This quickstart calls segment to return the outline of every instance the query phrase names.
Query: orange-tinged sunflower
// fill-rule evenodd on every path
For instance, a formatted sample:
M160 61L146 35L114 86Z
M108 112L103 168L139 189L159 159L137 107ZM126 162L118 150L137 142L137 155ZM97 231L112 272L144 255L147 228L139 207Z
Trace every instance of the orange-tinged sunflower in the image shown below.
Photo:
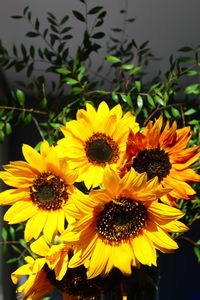
M5 205L12 205L8 210L4 216L4 220L8 221L11 224L19 223L28 220L25 227L25 240L28 241L33 238L37 239L41 232L51 241L53 236L56 232L62 232L65 227L65 220L70 221L66 209L65 211L66 204L75 190L76 190L73 184L77 177L77 173L68 168L66 161L58 159L55 149L52 145L51 148L46 140L41 145L39 153L31 147L27 145L23 145L22 149L26 162L22 161L10 162L10 164L4 166L4 171L0 171L0 178L8 185L12 186L13 188L0 193L0 204Z
M28 278L25 282L25 283L18 287L17 292L20 293L19 299L20 298L30 300L39 300L46 296L53 291L54 287L49 280L47 280L45 269L45 258L39 258L35 260L30 256L25 257L26 264L21 266L16 271L11 274L11 278L14 284L18 283L22 276L28 276Z
M177 124L175 120L171 127L168 120L163 130L162 131L163 121L162 115L153 123L151 120L143 131L135 133L131 131L129 135L126 154L122 174L133 167L138 173L147 172L148 180L158 175L159 181L164 187L173 189L169 193L161 198L162 201L171 205L176 205L174 198L183 199L194 199L193 196L195 193L194 189L186 182L200 182L200 175L196 174L194 170L187 168L200 157L200 152L198 152L199 146L186 148L192 135L191 127L185 127L181 129L177 129Z
M61 129L65 137L58 141L57 151L58 151L60 157L67 157L70 167L79 169L79 176L78 181L84 181L88 190L91 186L96 187L102 183L104 171L106 165L117 166L119 165L126 148L126 143L130 127L136 133L139 129L138 123L135 122L135 117L128 112L122 117L122 109L120 105L117 105L110 110L108 106L105 102L101 102L97 110L94 109L92 105L86 103L86 110L80 109L77 113L77 120L73 120L66 123L66 126Z
M185 225L177 220L185 214L177 209L157 201L157 199L170 190L160 187L157 176L147 182L147 173L139 174L132 169L121 179L117 172L108 166L105 170L104 179L103 183L106 189L91 191L88 198L76 197L75 202L76 207L71 210L72 216L77 214L76 210L80 212L80 218L62 235L62 240L76 239L80 241L80 250L72 258L69 263L69 267L76 267L84 263L88 270L88 278L92 278L100 274L104 276L108 274L114 267L118 268L124 275L131 275L131 266L139 267L140 263L150 266L156 264L156 248L163 252L169 252L174 249L179 248L177 244L170 236L167 232L182 232L188 229Z
M36 258L35 260L30 256L25 258L26 264L20 267L14 272L11 275L13 283L17 284L23 275L28 277L24 284L20 286L17 290L17 292L21 293L19 297L20 298L28 300L40 300L44 297L48 295L55 289L59 290L62 294L63 300L78 300L82 299L87 300L91 300L102 292L102 288L108 287L114 283L116 279L119 281L119 272L116 270L113 272L111 277L107 278L98 277L90 280L87 279L86 273L86 269L83 265L73 269L68 268L65 274L61 280L57 280L54 271L50 269L46 263L46 258Z
M40 300L44 297L49 295L55 288L59 288L65 285L62 281L56 280L54 272L47 267L45 258L38 258L34 260L32 257L29 256L25 258L26 264L20 267L14 272L11 274L11 278L14 284L17 284L23 275L28 277L24 284L18 287L17 292L20 293L19 298L30 300ZM71 295L65 292L63 287L62 292L62 296L63 300L78 300L79 297Z

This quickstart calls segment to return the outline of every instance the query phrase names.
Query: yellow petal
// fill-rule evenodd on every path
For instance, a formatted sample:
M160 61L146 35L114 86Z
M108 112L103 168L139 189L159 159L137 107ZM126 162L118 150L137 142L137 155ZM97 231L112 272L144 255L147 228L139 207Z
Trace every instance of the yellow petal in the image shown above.
M118 246L113 246L112 257L114 266L120 270L124 275L131 275L131 270L132 260L134 255L130 245L128 241L127 242L123 242Z
M144 234L139 234L132 239L131 243L136 257L139 261L140 262L145 265L151 266L152 264L156 266L156 257L157 259L155 248L152 243L150 239Z
M120 185L119 187L120 179L120 178L116 171L114 171L111 167L107 165L105 168L103 183L105 187L113 197L117 196L120 190Z
M58 221L57 217L58 217L57 211L50 211L52 212L48 214L46 222L44 226L43 232L48 241L51 242L53 235L56 233L57 229L57 225Z
M30 202L24 201L21 201L14 203L8 210L4 216L4 220L7 221L9 221L9 224L13 224L18 223L25 221L37 213L37 207L36 207Z
M50 249L48 245L44 236L42 236L39 238L30 245L31 250L36 254L38 254L40 256L46 256L48 253Z
M36 168L37 170L42 171L43 169L42 158L40 154L30 146L25 144L22 146L22 150L24 157L28 163Z
M148 208L149 211L154 215L161 219L170 220L178 219L184 216L186 214L182 212L182 211L178 209L165 204L160 203L156 202L153 202Z
M50 147L47 141L46 140L42 142L40 146L40 152L43 157L46 157L49 151Z
M0 193L0 204L3 205L7 205L12 204L16 202L21 200L25 200L30 197L29 194L30 193L26 191L28 190L18 189L8 189L10 190L6 190Z
M98 239L90 261L88 270L87 275L90 279L95 277L102 273L102 272L106 266L107 262L107 261L109 258L108 254L108 250L105 244L99 239Z
M27 242L31 240L33 238L37 239L39 235L43 229L44 225L46 222L47 216L47 212L45 211L38 210L38 213L30 219L28 221L26 225L24 235Z
M177 243L163 230L157 225L149 221L148 224L147 230L145 231L145 235L151 240L156 247L162 251L164 249L177 249L178 247Z

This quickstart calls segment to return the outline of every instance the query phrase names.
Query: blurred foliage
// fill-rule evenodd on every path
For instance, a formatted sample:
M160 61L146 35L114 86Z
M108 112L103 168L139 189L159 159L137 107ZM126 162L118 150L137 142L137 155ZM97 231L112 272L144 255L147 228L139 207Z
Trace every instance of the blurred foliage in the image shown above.
M200 123L199 116L200 102L199 98L200 92L200 63L199 59L200 45L195 47L185 46L178 50L176 57L171 56L169 60L169 68L164 72L159 71L155 77L149 79L149 64L159 60L153 54L149 46L149 41L145 41L140 45L131 37L127 36L126 30L129 25L133 26L135 19L129 17L128 8L120 10L121 22L121 27L111 28L110 33L105 33L103 27L107 12L102 6L93 6L92 1L80 0L80 10L73 10L72 16L66 15L60 20L52 13L48 12L46 17L48 24L47 28L42 28L40 21L33 16L29 6L25 7L21 15L11 17L17 20L30 23L30 30L26 34L27 38L33 40L33 44L29 46L23 43L14 45L10 53L0 41L0 65L3 70L13 69L17 72L25 72L27 81L16 81L18 89L11 92L11 97L0 99L0 141L3 142L5 137L13 133L15 127L20 124L28 125L32 123L37 127L42 139L46 139L53 144L61 137L59 128L67 121L74 118L77 108L84 107L86 102L91 102L96 108L103 99L112 107L120 102L124 111L131 111L136 117L142 128L150 120L162 113L166 120L176 120L180 127L188 125L192 127L194 134L190 142L190 146L198 145L200 140ZM9 262L20 260L22 256L27 255L28 247L22 239L15 243L15 235L22 227L10 226L8 230L3 227L1 239L5 242L4 251L8 240L19 258L12 258ZM192 202L181 200L179 204L181 209L186 212L184 220L189 226L200 218L199 212L200 200L200 185L194 184L197 193L196 201ZM82 39L76 49L72 41L74 37L70 21L72 17L81 23L82 33ZM194 241L194 251L200 263L200 241ZM34 44L35 39L41 39L41 46L37 48ZM197 173L200 168L199 161L193 167ZM94 66L94 61L101 61L98 67ZM107 53L103 58L101 48ZM52 73L50 85L48 73Z

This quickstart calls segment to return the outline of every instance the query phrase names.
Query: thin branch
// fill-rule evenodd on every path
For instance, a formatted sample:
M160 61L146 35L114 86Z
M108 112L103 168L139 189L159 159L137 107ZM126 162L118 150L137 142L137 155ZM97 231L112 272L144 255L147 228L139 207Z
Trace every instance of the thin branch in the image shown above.
M32 117L33 120L37 128L42 139L43 140L45 140L45 138L42 131L36 118L34 117Z
M6 106L0 106L0 109L6 109L11 110L22 111L30 113L42 114L44 115L48 113L43 111L38 110L34 110L32 107L31 109L25 108L12 107Z
M147 126L146 125L151 118L159 111L172 107L177 106L182 106L185 104L183 103L177 103L175 104L171 104L163 107L159 106L153 111L145 121L143 125L143 126Z
M180 236L181 238L187 241L191 244L195 246L196 247L200 248L200 245L198 244L188 237L184 236Z
M20 242L18 241L4 241L0 242L0 245L4 244L2 245L7 244L20 244Z

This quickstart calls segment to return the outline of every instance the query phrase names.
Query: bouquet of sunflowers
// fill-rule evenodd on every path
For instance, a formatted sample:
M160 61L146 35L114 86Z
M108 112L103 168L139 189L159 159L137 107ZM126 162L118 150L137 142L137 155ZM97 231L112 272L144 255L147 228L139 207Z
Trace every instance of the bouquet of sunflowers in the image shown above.
M58 102L52 101L51 90L47 96L45 91L45 78L40 75L28 85L20 83L26 89L38 89L39 104L36 108L28 108L25 93L19 89L12 93L13 103L1 103L2 132L1 138L10 133L16 118L27 125L33 122L36 126L42 139L37 145L35 149L24 143L22 147L24 160L12 161L0 170L0 177L5 184L11 187L0 193L0 205L10 205L4 216L4 220L11 224L22 224L23 237L19 241L19 246L25 249L22 263L11 275L13 283L18 285L17 291L22 299L40 300L56 291L63 300L100 299L104 293L108 299L120 300L133 299L128 288L133 284L135 274L139 278L151 270L156 271L158 252L169 253L178 248L176 238L182 235L195 220L199 219L199 199L195 197L197 184L200 180L198 160L200 156L198 141L199 120L194 118L199 111L191 107L191 103L173 103L175 96L178 92L178 79L192 72L199 63L196 56L193 67L183 67L180 59L171 62L170 70L166 72L164 81L155 78L150 85L144 83L142 70L152 56L145 43L138 47L135 43L125 40L122 48L109 48L110 54L105 59L116 72L112 84L116 85L108 91L98 87L98 83L92 80L87 73L89 55L101 46L92 41L104 37L98 32L89 34L88 25L84 35L83 42L74 58L68 57L64 37L57 41L56 30L69 21L66 16L59 22L52 13L47 13L52 32L47 43L47 31L40 33L40 24L38 19L33 23L30 10L26 6L22 16L13 16L17 19L25 18L34 25L34 31L27 34L29 38L42 36L51 49L46 48L37 50L41 59L48 60L51 66L48 70L59 76L59 81L51 86L59 92L55 97ZM36 62L34 59L35 51L31 45L29 57L25 46L21 47L23 58L19 60L14 47L14 58L9 57L6 49L0 45L1 65L8 68L15 66L17 72L27 67L27 74L30 79ZM98 6L88 10L87 15L97 15L97 27L102 25L105 15L102 7ZM185 95L199 94L199 86L195 83L185 88ZM73 11L74 16L81 22L88 22L79 11ZM129 63L140 52L138 66ZM2 232L3 244L8 240L5 227ZM199 242L195 244L195 254L200 257ZM67 97L63 88L66 84L71 87ZM194 136L190 126L186 126L186 121L193 126ZM37 114L43 115L44 119L36 118ZM63 34L71 29L64 27ZM15 244L14 250L22 252ZM183 47L182 52L192 51ZM132 53L134 47L138 49L137 53ZM184 217L184 221L178 220Z
M168 233L185 231L189 228L178 220L185 214L176 207L176 198L192 199L195 192L187 181L198 182L200 178L189 166L199 158L198 146L186 148L192 133L189 127L178 129L175 121L171 126L168 121L163 129L163 117L161 116L154 122L150 121L144 129L140 130L134 115L128 112L123 115L121 105L116 105L110 110L106 102L101 102L97 110L90 104L86 104L86 109L77 110L76 120L69 121L61 129L64 135L55 146L50 146L46 140L41 143L39 153L28 145L23 145L22 151L26 161L16 161L4 166L4 170L0 174L1 179L13 188L0 193L0 204L11 205L3 218L11 224L25 222L24 238L26 242L30 242L30 248L34 255L25 257L26 263L11 274L13 282L17 283L22 275L28 275L28 279L18 289L25 299L41 299L57 287L61 291L64 300L93 299L107 289L110 284L120 281L123 287L122 275L129 276L132 272L132 267L139 268L141 264L149 266L157 266L157 250L168 253L179 247ZM81 182L88 189L86 194L81 191ZM127 299L124 288L121 297Z

